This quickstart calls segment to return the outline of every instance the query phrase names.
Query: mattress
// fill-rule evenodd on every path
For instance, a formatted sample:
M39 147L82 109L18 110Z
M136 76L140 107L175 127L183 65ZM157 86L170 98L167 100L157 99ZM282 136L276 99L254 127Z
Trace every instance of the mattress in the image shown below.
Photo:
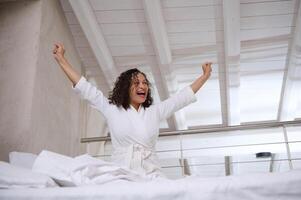
M247 175L220 177L204 178L192 176L176 180L160 179L143 182L115 181L100 185L89 185L77 187L32 188L8 189L0 189L0 199L11 200L27 199L38 200L78 199L85 200L100 199L104 200L149 199L158 199L162 200L167 199L199 199L204 199L208 200L213 199L224 199L239 200L243 199L270 200L280 199L289 200L301 200L301 170L291 170L293 171L278 173L260 173Z

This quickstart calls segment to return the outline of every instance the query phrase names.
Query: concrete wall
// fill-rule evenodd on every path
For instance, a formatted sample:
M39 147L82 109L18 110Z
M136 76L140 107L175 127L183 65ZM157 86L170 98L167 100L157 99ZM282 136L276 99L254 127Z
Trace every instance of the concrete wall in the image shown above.
M75 155L83 152L84 148L80 145L79 140L81 136L80 121L80 99L72 92L71 85L57 64L52 56L53 43L60 40L65 46L67 50L67 56L75 68L80 72L81 63L75 49L74 44L63 13L60 4L57 0L51 1L45 0L27 1L20 1L0 3L0 160L7 160L9 151L23 151L35 153L39 153L43 148L67 155Z

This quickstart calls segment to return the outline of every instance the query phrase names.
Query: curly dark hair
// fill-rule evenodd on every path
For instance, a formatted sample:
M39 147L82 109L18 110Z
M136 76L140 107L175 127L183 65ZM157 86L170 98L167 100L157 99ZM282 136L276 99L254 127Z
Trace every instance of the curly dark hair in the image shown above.
M115 82L113 90L109 92L109 103L120 107L122 106L126 111L130 106L130 89L132 82L132 80L136 78L139 73L143 75L145 78L149 87L146 99L144 103L141 104L144 108L148 107L153 103L153 99L151 95L151 86L145 74L137 69L138 68L134 68L126 71L120 74L120 75Z

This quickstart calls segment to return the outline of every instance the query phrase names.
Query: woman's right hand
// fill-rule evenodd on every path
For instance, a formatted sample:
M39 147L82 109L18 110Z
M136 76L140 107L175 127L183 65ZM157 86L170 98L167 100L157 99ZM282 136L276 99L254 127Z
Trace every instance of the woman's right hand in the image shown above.
M76 72L71 65L64 56L65 50L63 44L59 43L55 43L54 45L53 54L54 58L56 59L58 63L69 79L73 84L74 87L78 82L80 79L81 75Z
M62 60L64 57L65 50L63 44L59 43L55 43L54 45L53 54L54 57L58 62Z

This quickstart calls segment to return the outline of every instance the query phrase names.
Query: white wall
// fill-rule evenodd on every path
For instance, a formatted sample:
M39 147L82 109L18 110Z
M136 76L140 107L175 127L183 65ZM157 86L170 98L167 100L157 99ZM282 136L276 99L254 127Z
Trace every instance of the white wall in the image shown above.
M83 152L84 148L80 145L79 140L81 136L80 99L73 93L70 83L52 57L52 50L54 41L61 41L65 46L67 50L67 56L79 73L81 64L73 43L72 38L60 5L59 1L49 1L45 0L35 1L26 1L16 1L0 3L0 160L7 160L9 151L24 151L38 153L43 149L47 149L68 155L75 155Z

